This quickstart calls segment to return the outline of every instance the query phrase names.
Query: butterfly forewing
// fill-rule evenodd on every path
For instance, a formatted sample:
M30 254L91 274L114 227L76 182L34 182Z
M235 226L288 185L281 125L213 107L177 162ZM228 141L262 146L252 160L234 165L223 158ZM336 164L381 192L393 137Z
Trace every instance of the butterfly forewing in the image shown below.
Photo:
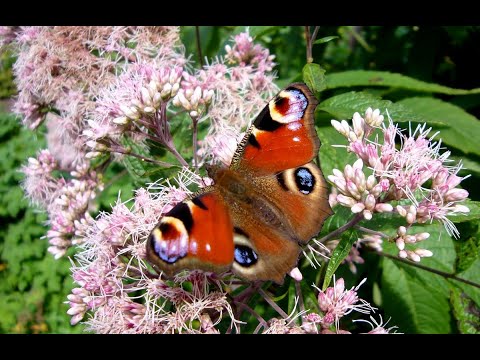
M198 269L219 272L229 269L233 260L234 251L233 240L233 228L228 209L221 196L213 190L199 195L176 205L171 211L164 216L150 234L147 245L147 255L150 262L157 266L167 275L172 275L183 269Z
M314 110L318 103L316 99L306 85L300 83L296 83L289 86L274 97L259 114L239 146L232 162L231 168L257 176L271 174L308 163L317 155L320 144L314 125Z

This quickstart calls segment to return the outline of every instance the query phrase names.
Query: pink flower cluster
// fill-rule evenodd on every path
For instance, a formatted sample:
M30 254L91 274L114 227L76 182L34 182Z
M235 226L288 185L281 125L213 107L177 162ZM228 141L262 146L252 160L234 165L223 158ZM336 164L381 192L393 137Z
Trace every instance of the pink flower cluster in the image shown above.
M407 226L400 226L397 232L397 236L392 239L399 249L399 256L415 261L433 255L431 251L413 247L413 245L428 238L429 234L425 232L413 234L411 228L416 222L420 224L437 220L443 223L449 235L459 236L457 229L448 217L460 213L465 213L470 210L460 203L468 197L468 191L456 188L464 178L457 176L458 171L462 168L461 162L456 166L448 166L450 151L440 153L441 143L433 140L436 134L428 138L432 128L427 129L425 125L420 125L406 136L390 119L387 127L384 123L384 118L378 109L374 110L368 108L363 118L358 112L354 114L351 127L346 120L332 120L332 124L336 130L348 139L347 151L354 153L359 158L352 166L347 165L342 173L338 168L327 178L335 185L329 198L331 206L338 204L350 208L353 214L360 213L369 221L377 212L395 213L405 218ZM364 163L368 166L370 175L366 175L363 169ZM379 141L379 132L384 141Z
M15 79L19 94L13 108L21 117L23 124L33 130L46 123L48 149L40 152L38 159L31 158L24 168L25 178L23 184L27 195L33 203L45 209L49 215L48 223L50 227L47 236L51 245L49 249L57 257L63 256L70 245L82 242L84 229L92 222L88 211L97 192L102 191L102 174L108 162L98 165L90 163L89 150L83 133L88 127L90 114L95 111L99 94L114 83L119 73L130 65L157 59L173 59L184 64L183 48L179 43L178 27L77 27L21 26L17 27L1 27L0 32L1 44L10 48L17 57L13 67Z
M362 284L367 280L365 279L358 285L348 290L345 289L344 278L339 278L332 287L328 287L325 291L320 290L317 297L319 312L309 311L300 312L295 316L291 316L282 319L274 318L268 321L265 327L264 333L294 333L337 334L350 334L350 332L341 328L340 324L340 320L354 311L364 314L369 314L375 310L370 304L358 296L358 290ZM397 327L385 328L383 321L377 322L371 315L370 318L376 326L372 326L372 330L368 332L372 334L381 333L388 333ZM296 323L299 317L301 320L301 324ZM369 323L367 320L360 319L355 321L363 321Z
M232 326L236 326L232 309L223 289L226 285L221 277L193 271L180 274L172 281L163 280L161 275L157 274L146 261L145 241L161 215L171 209L173 203L177 202L188 194L188 187L193 183L202 185L204 180L185 168L176 179L177 186L154 184L148 189L141 188L137 191L130 207L125 203L117 202L110 213L102 213L98 219L92 222L85 234L85 241L80 246L82 251L76 255L77 265L73 269L73 279L78 285L68 297L69 313L72 317L71 323L75 324L82 320L88 312L91 316L86 322L87 328L93 331L103 333L176 333L217 332L215 326L223 317L223 313L231 314ZM192 285L190 289L182 285L188 282Z
M59 169L57 162L48 150L41 150L37 158L28 158L28 165L23 167L23 171L26 175L23 185L27 194L33 203L41 206L46 210L49 217L48 223L50 227L46 235L50 244L48 251L58 258L64 255L69 247L82 241L85 227L89 225L93 220L89 214L89 203L95 198L96 190L102 188L102 184L94 170L89 169L87 164L78 165L70 174L71 178L67 180L63 177L53 176L52 172Z

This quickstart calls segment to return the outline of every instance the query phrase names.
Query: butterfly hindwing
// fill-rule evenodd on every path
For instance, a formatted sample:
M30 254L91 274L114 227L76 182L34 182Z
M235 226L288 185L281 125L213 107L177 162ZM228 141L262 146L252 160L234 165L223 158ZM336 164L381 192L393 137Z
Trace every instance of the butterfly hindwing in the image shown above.
M291 240L305 244L313 237L317 235L320 230L325 219L333 213L328 202L328 187L321 171L313 161L293 169L288 169L277 174L253 179L254 186L262 189L262 194L267 201L279 208L284 215L282 218L292 230L296 237Z
M181 202L161 218L159 222L150 234L147 246L147 256L151 263L157 266L166 274L170 276L183 269L201 269L206 271L221 272L229 269L233 260L234 253L233 236L233 228L228 209L221 196L214 191L205 192L188 200Z
M296 266L300 249L299 244L305 244L319 232L325 219L332 213L328 201L326 181L316 163L310 162L296 168L286 170L273 175L268 175L247 180L227 169L219 179L219 188L228 203L234 229L235 254L232 269L237 275L250 280L273 280L278 283L282 283L285 275Z
M260 205L263 200L259 199L250 206L238 205L231 207L232 220L234 225L234 237L235 251L232 269L234 273L243 278L250 280L272 280L279 284L283 283L285 275L296 265L300 251L299 245L290 239L291 235L282 225L280 212L265 203Z

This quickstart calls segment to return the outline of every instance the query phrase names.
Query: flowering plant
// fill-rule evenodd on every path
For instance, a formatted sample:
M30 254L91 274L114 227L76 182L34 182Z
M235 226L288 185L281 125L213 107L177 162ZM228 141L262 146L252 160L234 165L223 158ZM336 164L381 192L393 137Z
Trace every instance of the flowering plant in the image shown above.
M348 71L325 77L324 70L313 62L312 49L319 29L306 29L307 63L303 69L303 79L321 100L317 110L318 133L321 140L320 165L330 185L329 202L336 213L325 222L321 233L304 248L303 255L283 286L258 281L250 283L229 273L220 274L185 271L168 280L146 261L145 242L160 217L193 192L212 183L203 166L214 163L228 166L248 124L279 89L276 83L276 57L246 30L230 38L221 55L195 63L185 50L177 27L3 27L0 32L2 45L13 50L18 58L13 66L18 92L13 109L29 130L45 129L47 146L24 163L22 185L30 202L48 214L46 237L49 253L60 262L69 256L74 286L65 301L71 325L84 324L87 331L102 333L319 333L448 331L449 318L444 317L438 328L405 327L392 299L409 286L422 284L441 302L450 297L449 292L461 294L478 307L475 264L457 272L452 269L455 258L454 241L462 236L456 224L479 219L478 203L468 200L469 192L460 186L466 178L461 160L452 160L439 135L425 124L420 101L402 104L381 100L368 93L345 92L323 99L328 90L345 86ZM115 193L102 208L99 199L109 188L126 176L134 187L133 193ZM432 85L404 77L400 87L424 86L432 91ZM380 300L360 291L365 281L370 292L381 290ZM394 86L394 74L385 73L385 86ZM378 275L364 266L367 261L376 262ZM404 295L399 296L402 306L412 305Z

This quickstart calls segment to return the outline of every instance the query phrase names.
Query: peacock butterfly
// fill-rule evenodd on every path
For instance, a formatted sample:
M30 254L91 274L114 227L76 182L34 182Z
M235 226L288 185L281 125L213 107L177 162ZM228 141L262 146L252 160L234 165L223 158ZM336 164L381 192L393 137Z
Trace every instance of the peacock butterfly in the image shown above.
M238 146L230 166L226 168L213 168L208 172L215 184L205 188L178 204L162 217L149 236L147 243L147 259L169 277L184 269L198 269L219 273L230 269L239 276L248 280L272 280L278 283L283 283L285 275L297 265L301 244L305 244L319 232L325 219L332 214L328 201L326 182L320 169L313 161L319 152L320 142L314 126L314 111L318 101L304 83L293 83L278 93L259 114Z

